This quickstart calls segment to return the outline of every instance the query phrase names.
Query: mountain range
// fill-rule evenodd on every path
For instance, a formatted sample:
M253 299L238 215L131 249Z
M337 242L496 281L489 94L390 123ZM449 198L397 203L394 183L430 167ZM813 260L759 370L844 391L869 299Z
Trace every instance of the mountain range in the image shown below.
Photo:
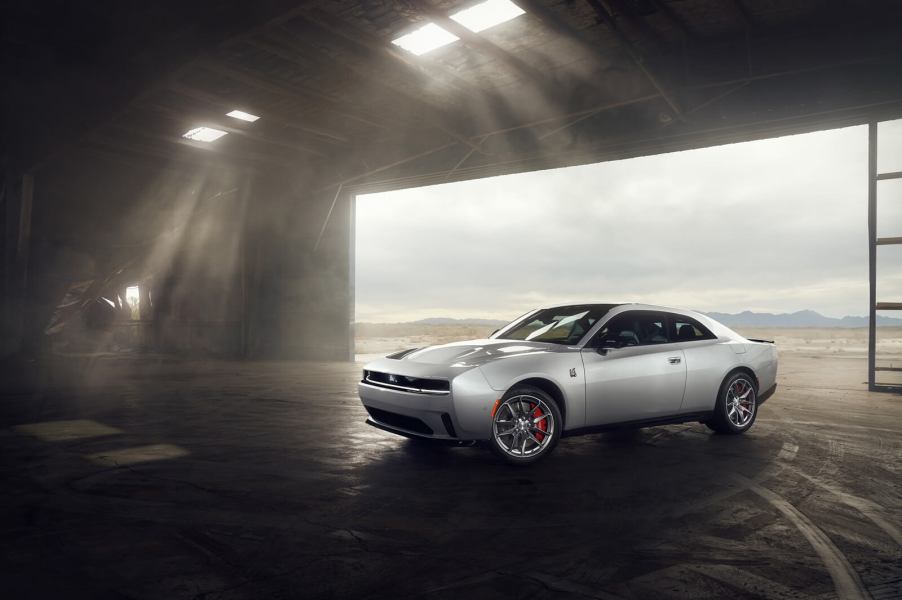
M509 321L500 320L475 318L471 319L462 319L439 317L433 317L413 321L412 324L421 325L459 325L482 326L488 326L499 327L507 324Z
M791 313L760 313L749 311L744 311L736 314L713 312L704 313L729 327L766 327L783 328L806 327L829 328L837 327L844 328L857 328L868 327L868 318L861 316L845 316L841 318L828 317L812 310L803 310ZM877 326L902 326L902 319L877 315Z
M705 314L729 327L790 328L860 328L868 326L868 318L859 316L845 316L841 318L828 317L812 310L803 310L791 313L769 313L746 311L735 313L707 312ZM413 321L418 325L467 325L501 327L507 321L490 319L460 319L441 317L434 317ZM877 315L877 326L902 326L902 319Z

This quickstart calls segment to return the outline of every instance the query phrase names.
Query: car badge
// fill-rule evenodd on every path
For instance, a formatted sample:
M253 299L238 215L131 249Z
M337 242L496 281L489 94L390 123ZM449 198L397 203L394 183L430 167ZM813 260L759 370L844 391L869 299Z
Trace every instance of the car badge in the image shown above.
M575 378L576 376L576 369L574 368L570 368L569 372L570 376Z

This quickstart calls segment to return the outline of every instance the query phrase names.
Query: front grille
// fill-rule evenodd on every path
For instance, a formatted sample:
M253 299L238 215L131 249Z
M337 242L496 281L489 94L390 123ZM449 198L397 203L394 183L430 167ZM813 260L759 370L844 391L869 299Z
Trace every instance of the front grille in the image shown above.
M448 394L450 391L450 382L446 380L422 378L411 377L374 371L364 370L364 381L373 385L406 391L433 394Z
M365 407L373 419L386 425L426 435L432 435L434 432L426 423L417 418L386 411L368 406Z

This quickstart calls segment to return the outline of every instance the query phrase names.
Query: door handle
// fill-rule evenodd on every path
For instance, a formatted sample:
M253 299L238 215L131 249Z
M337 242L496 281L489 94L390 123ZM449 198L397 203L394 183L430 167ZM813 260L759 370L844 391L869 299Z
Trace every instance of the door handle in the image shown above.
M669 357L668 360L670 364L677 364L681 363L681 358L679 357Z

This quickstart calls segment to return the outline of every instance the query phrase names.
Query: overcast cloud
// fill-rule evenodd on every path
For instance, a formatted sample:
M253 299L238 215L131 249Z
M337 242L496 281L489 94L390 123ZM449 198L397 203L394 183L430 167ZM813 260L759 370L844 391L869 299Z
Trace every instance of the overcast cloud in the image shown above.
M858 127L586 166L529 173L358 197L356 232L356 292L358 321L407 321L430 316L512 318L534 307L572 301L639 301L711 311L737 312L744 310L779 312L813 309L830 316L867 314L867 128ZM902 300L902 246L880 248L879 300ZM881 204L879 235L902 235L902 185L891 191L887 182L881 184L898 202Z

